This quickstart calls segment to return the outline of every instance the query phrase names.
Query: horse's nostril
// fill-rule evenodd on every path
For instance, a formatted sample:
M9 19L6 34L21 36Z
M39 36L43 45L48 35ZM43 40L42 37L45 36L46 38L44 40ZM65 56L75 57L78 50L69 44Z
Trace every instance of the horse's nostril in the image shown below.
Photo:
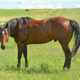
M5 50L5 46L3 45L1 45L1 47L4 51Z

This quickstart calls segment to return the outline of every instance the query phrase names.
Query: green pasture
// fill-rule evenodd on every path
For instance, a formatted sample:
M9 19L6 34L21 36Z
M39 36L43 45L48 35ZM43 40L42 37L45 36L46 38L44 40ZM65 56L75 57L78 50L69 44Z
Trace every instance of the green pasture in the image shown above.
M16 68L17 62L17 48L16 43L15 43L13 38L10 38L7 44L6 43L6 48L5 50L1 50L0 48L0 80L80 80L80 49L78 50L77 55L72 58L72 60L71 69L68 71L64 71L63 72L62 67L64 63L65 57L64 58L64 53L59 43L58 42L54 42L54 40L48 43L42 44L32 45L28 45L28 55L29 67L27 68L24 67L24 57L22 56L21 62L21 66L20 70ZM74 9L30 9L29 11L23 10L16 10L0 9L0 24L2 24L13 18L20 17L25 17L25 16L34 18L35 19L46 19L52 17L63 17L76 20L80 25L80 9L78 8ZM70 43L71 50L74 43L74 36Z

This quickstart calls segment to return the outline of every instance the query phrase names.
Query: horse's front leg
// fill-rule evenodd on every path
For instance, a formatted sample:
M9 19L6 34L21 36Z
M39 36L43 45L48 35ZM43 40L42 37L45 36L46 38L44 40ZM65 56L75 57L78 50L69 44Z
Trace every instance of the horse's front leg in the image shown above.
M17 68L20 68L21 60L22 54L22 50L21 45L18 44L17 46L18 48L18 59Z
M25 67L28 67L28 63L27 56L27 46L24 46L23 53L25 60Z

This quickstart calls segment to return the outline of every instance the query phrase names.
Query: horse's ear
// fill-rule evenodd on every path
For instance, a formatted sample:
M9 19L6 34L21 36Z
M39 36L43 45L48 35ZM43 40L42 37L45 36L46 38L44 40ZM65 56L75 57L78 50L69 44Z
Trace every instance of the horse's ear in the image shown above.
M19 21L19 28L20 30L23 24L23 20L21 18Z
M1 25L0 30L0 34L2 30L3 32L4 30L4 29L8 27L8 23L4 23L6 24Z
M4 23L6 24L3 24L1 28L3 28L3 29L8 27L8 23Z

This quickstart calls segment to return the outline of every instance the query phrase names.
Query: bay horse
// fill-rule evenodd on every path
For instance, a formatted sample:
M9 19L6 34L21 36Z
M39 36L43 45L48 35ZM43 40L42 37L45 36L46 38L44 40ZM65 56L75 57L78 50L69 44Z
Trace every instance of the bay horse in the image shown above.
M71 62L72 55L73 57L76 54L79 47L80 41L80 32L78 23L76 21L68 19L61 17L57 17L41 20L36 20L29 17L23 17L19 18L15 18L10 20L4 24L2 26L0 29L1 34L4 30L5 29L7 28L10 36L14 38L15 42L17 43L18 53L18 60L17 67L20 68L21 59L22 53L23 53L25 60L25 67L29 66L28 65L27 54L27 45L32 44L37 44L46 43L52 40L57 41L59 41L60 45L61 45L63 50L65 54L65 60L63 68L65 70L66 68L66 70L70 68ZM74 32L75 32L75 41L72 52L70 51L69 44L70 41ZM2 46L5 46L3 43ZM3 40L3 37L2 38Z

